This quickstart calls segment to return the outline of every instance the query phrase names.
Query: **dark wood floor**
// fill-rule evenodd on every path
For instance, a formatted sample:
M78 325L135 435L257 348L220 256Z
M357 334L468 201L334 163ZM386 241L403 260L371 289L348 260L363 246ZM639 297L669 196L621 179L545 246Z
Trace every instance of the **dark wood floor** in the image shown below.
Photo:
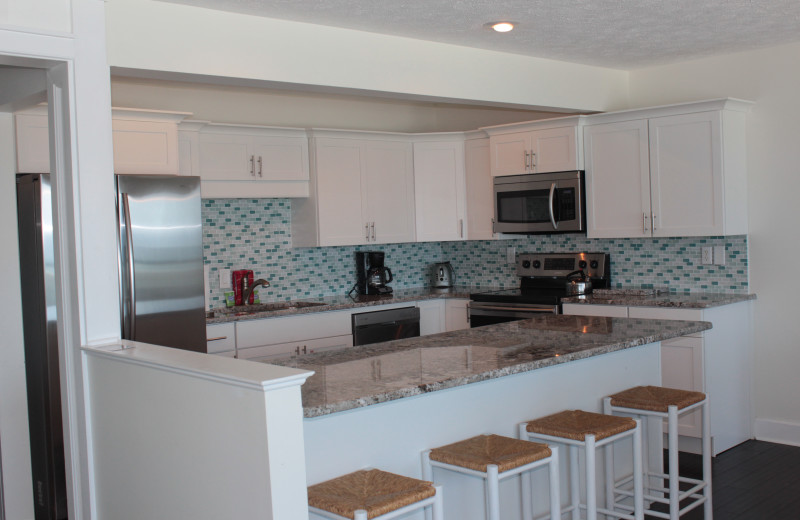
M749 441L718 455L713 461L712 479L714 520L800 520L800 448L759 441ZM680 465L682 473L697 477L701 474L700 456L681 453ZM681 520L704 520L703 510L702 506L684 515Z

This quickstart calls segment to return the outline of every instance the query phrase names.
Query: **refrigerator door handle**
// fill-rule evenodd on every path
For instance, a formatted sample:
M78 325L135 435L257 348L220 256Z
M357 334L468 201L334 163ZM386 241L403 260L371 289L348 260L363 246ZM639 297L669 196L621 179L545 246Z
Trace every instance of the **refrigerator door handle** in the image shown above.
M126 268L128 278L129 292L129 311L127 316L125 316L129 331L128 337L132 339L135 338L135 330L136 308L134 257L133 238L130 228L131 220L129 198L127 193L122 193L122 209L125 231L125 240L127 252L126 258L128 264Z

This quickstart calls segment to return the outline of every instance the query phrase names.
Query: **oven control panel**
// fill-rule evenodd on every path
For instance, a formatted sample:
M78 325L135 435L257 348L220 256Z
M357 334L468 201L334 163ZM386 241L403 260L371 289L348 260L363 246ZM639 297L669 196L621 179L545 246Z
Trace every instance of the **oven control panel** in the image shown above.
M575 271L582 270L592 278L608 278L610 270L610 256L605 253L522 253L517 256L516 268L517 274L522 277L563 277Z

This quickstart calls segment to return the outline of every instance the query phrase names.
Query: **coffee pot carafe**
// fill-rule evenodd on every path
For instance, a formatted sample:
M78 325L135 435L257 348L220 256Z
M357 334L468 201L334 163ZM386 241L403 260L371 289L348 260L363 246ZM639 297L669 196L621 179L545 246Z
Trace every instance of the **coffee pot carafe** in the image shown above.
M392 288L386 285L393 281L393 275L390 269L384 265L384 252L380 251L360 251L355 253L356 259L356 270L357 280L355 288L358 290L359 294L370 295L387 295L392 293Z
M452 287L455 283L455 272L449 261L440 263L433 264L432 271L433 277L432 281L435 288L443 288Z

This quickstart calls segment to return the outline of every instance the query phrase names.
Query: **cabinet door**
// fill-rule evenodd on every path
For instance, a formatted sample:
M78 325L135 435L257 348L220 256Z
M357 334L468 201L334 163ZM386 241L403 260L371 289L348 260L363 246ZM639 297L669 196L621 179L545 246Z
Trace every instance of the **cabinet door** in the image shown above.
M434 241L465 240L465 222L464 201L465 197L464 164L464 145L462 140L457 142L422 142L414 144L414 179L416 218L416 241Z
M207 325L207 352L210 353L234 352L236 348L235 331L235 323L226 323Z
M17 173L50 173L50 163L48 117L40 114L15 114Z
M316 165L315 170L318 212L319 246L352 245L366 243L369 231L364 209L362 205L362 148L359 141L340 139L316 139L315 146Z
M353 333L349 311L331 311L303 315L240 321L236 323L237 348L241 349L281 343L298 342L306 340L345 335Z
M308 354L319 352L344 349L352 346L352 335L338 336L283 343L264 346L247 348L238 350L237 358L261 362L268 362L272 360L283 359L295 356L302 356Z
M529 171L529 159L528 154L530 150L530 132L520 132L490 136L490 149L491 171L491 176L514 175L524 174Z
M530 169L536 173L567 171L577 169L577 140L576 135L577 127L570 126L558 128L538 130L531 133L531 150L533 154L530 159Z
M666 387L694 391L704 392L703 363L703 338L685 336L663 341L661 345L662 375L662 385ZM702 420L700 412L696 411L681 417L679 421L679 434L699 438L702 434Z
M203 181L217 181L256 180L256 170L255 159L251 151L251 137L240 135L204 132L199 135L199 174Z
M253 138L252 154L255 158L255 170L257 179L267 181L307 181L309 176L308 153L307 139L298 137L272 137L261 136Z
M417 302L417 306L420 310L420 336L439 333L445 331L445 306L443 300L426 300Z
M493 225L494 212L493 189L493 184L490 166L489 138L469 140L465 142L465 173L467 228L467 239L472 240L489 240L494 238Z
M363 163L364 203L367 208L367 221L371 222L371 243L394 243L413 242L415 238L414 207L413 157L411 144L406 142L380 141L366 141L364 147Z
M723 197L720 130L721 126L721 112L706 112L651 119L649 123L650 141L650 169L654 236L698 236L719 235L723 233Z
M177 125L173 123L112 119L114 165L115 173L122 174L158 174L177 175L179 171Z
M650 236L650 188L648 140L648 128L646 119L626 122L592 125L584 128L584 146L586 167L587 209L587 236L593 238L614 238Z
M445 302L446 332L465 329L470 328L468 307L469 301L468 299L446 299Z

